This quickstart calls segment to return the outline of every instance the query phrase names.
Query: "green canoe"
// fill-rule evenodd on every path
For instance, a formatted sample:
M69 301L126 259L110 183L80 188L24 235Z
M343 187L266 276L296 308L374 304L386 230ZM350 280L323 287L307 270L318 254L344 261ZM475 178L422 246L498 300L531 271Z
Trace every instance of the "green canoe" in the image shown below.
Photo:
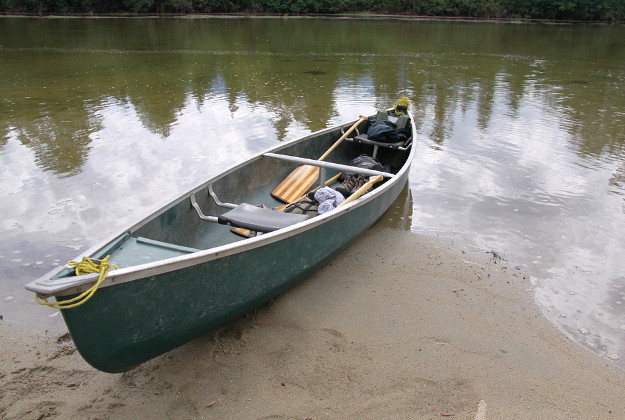
M256 308L300 281L346 246L376 221L396 199L407 182L416 132L412 119L404 117L410 139L393 144L379 143L367 138L368 130L376 119L395 120L392 111L384 111L363 121L351 132L347 133L356 121L330 128L267 150L192 189L140 221L80 255L76 261L83 258L102 259L109 255L109 261L119 268L110 270L91 298L79 306L60 310L78 351L87 362L97 369L112 373L125 371L179 346ZM302 215L273 210L284 203L272 197L272 191L302 165L319 169L319 179L313 187L323 184L342 171L383 179L362 195L363 187L343 205L323 214ZM41 299L63 301L75 297L95 284L100 276L96 273L77 275L71 266L61 267L25 286ZM362 155L371 156L388 165L385 171L349 166L352 159ZM233 225L253 229L249 237L233 233ZM341 138L345 139L326 157L322 156ZM341 182L337 180L328 185L335 189Z

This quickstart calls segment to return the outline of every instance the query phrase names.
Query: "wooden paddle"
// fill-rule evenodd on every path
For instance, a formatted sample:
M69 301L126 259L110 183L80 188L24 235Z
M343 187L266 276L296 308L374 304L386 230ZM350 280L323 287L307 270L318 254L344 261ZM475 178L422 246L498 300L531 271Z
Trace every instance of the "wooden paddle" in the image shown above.
M288 175L271 193L275 198L286 203L290 203L294 201L299 197L303 196L311 187L317 179L319 175L319 167L310 165L304 165L297 168ZM364 116L360 116L359 120L354 123L319 159L318 160L322 161L363 121L369 119Z
M370 177L368 182L366 183L356 191L350 195L347 199L340 204L337 208L347 204L355 200L364 194L376 183L383 180L382 176L379 175L377 176Z
M319 186L318 186L307 193L288 203L280 206L276 207L276 210L282 211L290 205L294 203L298 202L306 197L311 192L315 192L321 187ZM342 172L340 172L325 182L325 186L329 186L331 183L335 181L341 176Z
M248 238L252 237L252 233L250 230L242 228L235 227L230 229L232 232L237 234ZM282 211L292 204L298 202L306 197L307 197L308 193L304 195L289 203L281 205L275 208L275 210ZM335 181L341 176L342 172L339 173L332 177L325 182L325 186L329 185ZM316 191L321 187L319 186L315 188L310 192Z

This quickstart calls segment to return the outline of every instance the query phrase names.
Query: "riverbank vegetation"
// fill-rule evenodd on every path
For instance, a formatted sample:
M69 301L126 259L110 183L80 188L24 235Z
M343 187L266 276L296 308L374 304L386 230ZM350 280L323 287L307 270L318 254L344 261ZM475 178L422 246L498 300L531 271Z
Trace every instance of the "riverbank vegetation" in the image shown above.
M621 0L0 0L0 13L45 15L50 14L117 14L121 13L150 14L205 13L211 14L232 13L294 15L317 14L331 15L366 12L380 14L395 14L427 16L514 19L537 19L573 21L625 21L625 1Z

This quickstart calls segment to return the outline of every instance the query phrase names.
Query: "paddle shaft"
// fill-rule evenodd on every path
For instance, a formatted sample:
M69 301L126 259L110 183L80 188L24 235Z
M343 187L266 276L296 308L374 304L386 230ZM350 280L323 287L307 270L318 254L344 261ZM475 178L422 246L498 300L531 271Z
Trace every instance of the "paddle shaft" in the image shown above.
M358 120L328 149L318 160L322 161L323 160L346 138L352 133L361 122L365 121L369 118L361 115Z
M383 177L378 175L379 176L370 177L368 182L366 183L356 191L350 195L347 199L338 206L336 207L340 207L349 203L355 200L361 196L365 193L376 183L383 180Z

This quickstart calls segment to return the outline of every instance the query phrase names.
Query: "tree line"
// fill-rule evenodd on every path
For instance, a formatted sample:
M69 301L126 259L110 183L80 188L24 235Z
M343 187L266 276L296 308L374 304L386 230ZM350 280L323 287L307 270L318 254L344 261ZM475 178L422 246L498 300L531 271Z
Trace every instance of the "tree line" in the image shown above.
M400 14L409 15L457 17L560 20L571 21L625 21L625 0L0 0L0 13L11 14L34 14L38 15L57 14L115 14L124 13L147 14L184 14L191 13L214 14L228 13L257 14L299 15L320 14L327 15L355 13Z

